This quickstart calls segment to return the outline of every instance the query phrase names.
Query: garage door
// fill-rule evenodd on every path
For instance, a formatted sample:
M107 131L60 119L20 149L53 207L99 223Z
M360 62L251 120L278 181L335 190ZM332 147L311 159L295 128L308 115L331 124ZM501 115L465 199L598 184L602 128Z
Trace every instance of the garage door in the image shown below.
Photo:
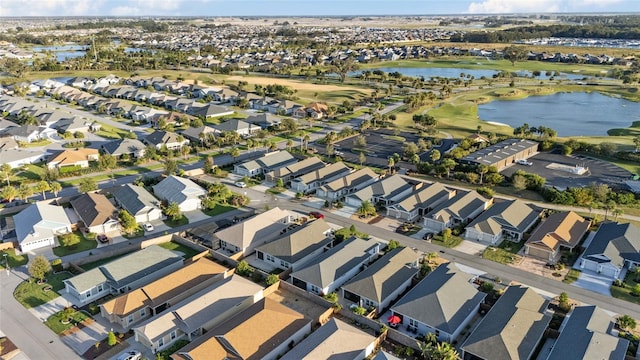
M583 268L587 270L591 270L592 271L597 272L598 268L598 263L592 261L586 260L583 259Z
M608 277L612 278L616 278L617 277L616 275L617 269L614 268L609 266L603 266L601 270L601 274Z

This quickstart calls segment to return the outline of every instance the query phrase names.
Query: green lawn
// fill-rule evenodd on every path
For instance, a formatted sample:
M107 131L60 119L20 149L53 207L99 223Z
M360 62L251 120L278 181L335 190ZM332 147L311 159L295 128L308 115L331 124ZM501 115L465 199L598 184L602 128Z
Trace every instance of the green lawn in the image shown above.
M228 205L217 203L215 207L211 209L205 210L203 210L204 213L209 216L213 216L221 214L236 209L236 208L230 205Z
M76 231L73 233L67 235L74 235L79 237L80 241L79 243L71 246L61 246L53 248L54 254L60 257L84 251L93 249L97 247L97 242L94 240L89 240L85 238L81 231Z
M44 139L45 140L41 140L28 143L24 142L21 142L19 143L20 147L24 148L41 147L48 145L52 143L50 140Z
M578 279L580 275L580 271L575 269L570 269L565 277L566 278L562 281L565 283L570 284L574 282ZM613 295L613 290L612 293Z
M196 250L181 244L179 244L175 242L166 242L168 243L164 243L157 245L165 249L173 251L177 251L183 253L183 256L186 260L186 258L190 258L194 256L200 252Z
M71 321L67 324L62 323L62 320L67 320L67 315L64 314L63 311L61 311L52 315L45 321L45 325L49 327L54 333L59 334L76 326L80 323L90 318L88 315L80 311L75 311L71 316Z
M31 282L27 281L22 282L14 291L14 296L18 302L19 302L27 309L47 303L47 302L60 296L59 292L64 288L63 280L70 278L74 275L68 272L60 272L62 273L51 274L46 278L48 282L39 286L35 280ZM46 286L51 286L53 290L47 291L43 290Z
M11 178L16 178L18 182L22 182L23 180L32 181L40 181L45 172L44 167L33 164L29 164L20 168L24 170L18 171L16 175Z
M616 298L622 299L633 303L640 304L640 296L636 296L632 295L632 289L640 284L640 281L636 281L636 277L632 272L628 272L621 287L615 286L610 286L611 295Z
M443 239L442 235L435 235L431 242L437 245L438 245L449 248L453 248L459 245L463 240L463 239L457 236L451 236L446 240Z
M15 249L8 249L0 252L0 269L5 269L5 263L4 256L3 254L7 253L7 258L10 268L15 268L24 265L28 264L28 255L24 254L25 255L16 255Z
M175 221L169 218L166 219L168 220L164 220L164 223L168 226L172 228L188 224L189 222L188 218L186 216L182 215L180 219L176 220Z
M510 264L515 262L519 257L519 256L513 253L502 248L498 248L489 246L485 249L482 254L482 258L503 264Z
M139 226L136 229L136 231L130 235L126 233L123 233L122 236L128 239L131 239L139 237L144 236L145 233L143 229Z

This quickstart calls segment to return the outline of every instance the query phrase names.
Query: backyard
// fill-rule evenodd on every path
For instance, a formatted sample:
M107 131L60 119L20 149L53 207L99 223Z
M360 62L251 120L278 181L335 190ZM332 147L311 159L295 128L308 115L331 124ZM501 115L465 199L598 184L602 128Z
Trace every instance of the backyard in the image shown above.
M73 277L72 276L71 272L62 272L49 274L46 278L47 282L39 285L34 279L31 279L23 282L14 290L14 298L26 308L32 308L46 303L60 296L58 292L64 289L64 285L63 280Z
M177 242L166 242L168 243L164 243L157 245L163 248L168 250L180 252L182 253L184 258L187 259L192 257L201 252L199 251L184 245L176 243Z

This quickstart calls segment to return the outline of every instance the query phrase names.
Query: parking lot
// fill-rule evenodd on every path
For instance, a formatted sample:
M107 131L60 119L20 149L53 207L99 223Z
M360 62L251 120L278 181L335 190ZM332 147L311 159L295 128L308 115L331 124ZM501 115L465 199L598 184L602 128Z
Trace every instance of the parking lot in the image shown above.
M518 170L522 170L528 173L535 173L545 178L547 185L562 189L570 187L582 187L590 185L592 183L603 183L612 186L620 186L623 181L631 178L632 174L628 171L608 162L579 155L569 156L553 153L540 153L528 159L532 164L531 166L514 164L501 172L505 176L509 177ZM558 169L562 167L568 169L579 167L583 167L589 170L581 175Z

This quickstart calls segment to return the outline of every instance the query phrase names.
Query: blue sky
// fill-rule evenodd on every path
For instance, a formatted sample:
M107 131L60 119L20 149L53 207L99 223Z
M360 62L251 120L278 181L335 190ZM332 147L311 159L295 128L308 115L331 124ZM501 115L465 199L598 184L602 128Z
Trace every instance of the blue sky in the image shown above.
M116 0L0 0L0 16L122 16L132 15L137 16L151 15L174 16L251 16L304 15L308 16L319 15L420 15L507 13L573 12L640 12L640 0Z

